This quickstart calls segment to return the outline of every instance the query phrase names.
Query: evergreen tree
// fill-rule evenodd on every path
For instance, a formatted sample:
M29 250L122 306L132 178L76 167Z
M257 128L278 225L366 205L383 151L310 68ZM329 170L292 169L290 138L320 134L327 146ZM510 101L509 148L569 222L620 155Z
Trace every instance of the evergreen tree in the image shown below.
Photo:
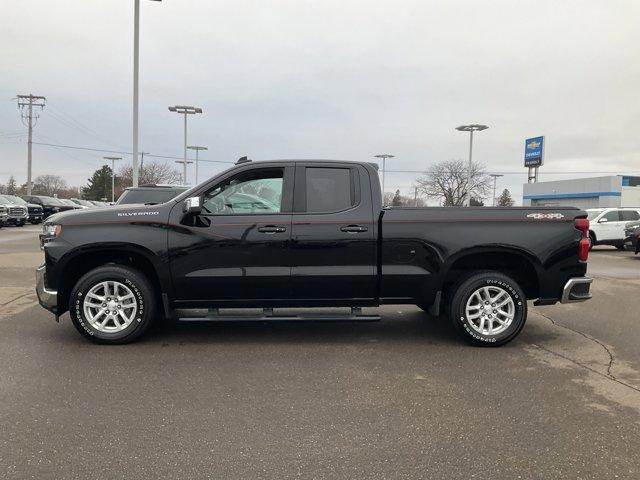
M393 207L394 206L401 206L403 205L403 201L401 195L400 196L400 191L401 190L397 189L391 203Z
M6 193L10 195L17 195L18 191L18 189L16 181L13 175L11 175L7 183L6 188Z
M497 203L498 206L507 207L512 207L515 203L511 196L511 195L508 189L504 189L502 193L498 198Z
M481 200L474 197L473 196L470 200L470 206L475 207L484 206L484 202Z
M110 200L111 196L112 169L108 165L104 165L93 173L92 177L88 179L88 183L83 189L83 198L90 200L101 200L105 199Z

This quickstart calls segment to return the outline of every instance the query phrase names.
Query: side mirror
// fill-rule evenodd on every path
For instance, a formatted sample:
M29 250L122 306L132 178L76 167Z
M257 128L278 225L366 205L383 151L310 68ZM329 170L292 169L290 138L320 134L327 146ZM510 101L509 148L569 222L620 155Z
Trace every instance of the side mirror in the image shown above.
M608 219L606 218L600 218L602 219L598 220L598 223L604 223L608 222Z
M197 214L201 213L202 209L201 202L201 197L190 197L185 200L183 204L183 213L188 214Z

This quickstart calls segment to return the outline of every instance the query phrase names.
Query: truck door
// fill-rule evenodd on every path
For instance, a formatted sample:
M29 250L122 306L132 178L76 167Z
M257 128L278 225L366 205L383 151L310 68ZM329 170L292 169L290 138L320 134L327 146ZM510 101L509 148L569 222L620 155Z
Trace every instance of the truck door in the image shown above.
M376 297L376 258L377 250L374 223L377 219L378 211L374 212L372 203L369 174L366 169L358 165L333 162L315 163L296 162L291 250L293 295L296 300L312 299L317 300L344 300L343 304L357 304L358 300L367 301Z
M253 300L257 304L266 304L274 300L290 298L290 263L289 252L294 164L271 164L267 166L250 165L235 171L199 192L202 202L202 213L197 215L184 215L181 203L172 210L168 240L171 272L173 280L176 303L195 305L243 303L248 306Z

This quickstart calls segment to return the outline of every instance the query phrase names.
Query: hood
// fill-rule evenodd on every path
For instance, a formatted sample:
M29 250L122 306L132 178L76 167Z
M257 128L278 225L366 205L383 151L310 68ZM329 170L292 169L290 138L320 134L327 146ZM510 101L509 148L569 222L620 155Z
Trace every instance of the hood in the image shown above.
M165 220L174 203L174 202L157 205L130 205L99 207L91 209L83 209L63 211L53 214L46 219L45 224L49 224L70 225L91 222L113 222L122 221L122 223L127 223L136 219L151 219L155 218Z

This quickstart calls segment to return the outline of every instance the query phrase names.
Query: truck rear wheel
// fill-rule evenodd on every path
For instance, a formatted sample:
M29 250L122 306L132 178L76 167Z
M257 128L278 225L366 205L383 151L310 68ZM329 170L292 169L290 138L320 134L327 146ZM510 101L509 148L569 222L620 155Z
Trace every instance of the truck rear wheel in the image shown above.
M144 333L153 321L155 301L153 289L149 281L139 272L130 268L113 264L96 268L81 277L71 292L69 310L72 321L77 330L84 336L95 343L110 344L122 344L134 341Z
M492 347L503 345L514 339L521 331L526 321L527 313L526 299L520 286L511 278L501 273L492 271L483 271L468 277L453 288L450 306L450 318L456 331L468 342L474 345Z

